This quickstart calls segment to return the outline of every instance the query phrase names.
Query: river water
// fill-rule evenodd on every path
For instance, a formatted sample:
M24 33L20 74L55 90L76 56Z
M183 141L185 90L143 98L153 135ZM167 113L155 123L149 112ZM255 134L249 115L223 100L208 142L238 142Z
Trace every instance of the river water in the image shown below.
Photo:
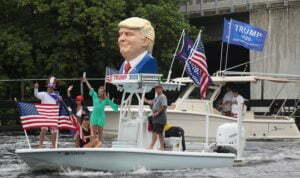
M140 169L129 172L120 172L116 173L112 172L92 171L82 170L68 170L68 169L58 172L47 172L43 171L35 172L31 171L27 165L14 154L14 150L20 148L26 148L25 135L8 133L6 134L0 133L0 177L29 177L27 178L35 177L52 178L57 177L61 178L70 177L125 177L129 178L138 177L193 177L222 178L256 177L265 178L269 177L276 178L300 178L300 140L292 140L270 141L266 142L256 141L247 142L243 162L231 168L199 169L153 171L145 169ZM72 142L71 138L66 136L60 139L61 144L59 145L66 147L72 146ZM37 140L37 137L32 137L33 140Z

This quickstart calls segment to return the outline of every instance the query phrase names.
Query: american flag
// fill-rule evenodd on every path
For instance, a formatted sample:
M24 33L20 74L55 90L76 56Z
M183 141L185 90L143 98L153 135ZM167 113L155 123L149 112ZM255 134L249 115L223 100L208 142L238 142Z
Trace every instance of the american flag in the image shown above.
M80 126L75 115L73 113L69 112L67 106L64 104L60 104L59 107L59 116L58 127L59 129L76 130L78 129L78 126Z
M79 135L80 139L84 139L82 129L79 122L78 121L77 117L72 112L68 110L68 107L64 104L66 103L62 103L60 104L59 117L59 122L58 127L59 129L76 130L76 134Z
M119 74L119 71L116 69L110 67L106 67L105 80L105 82L110 83L112 82L112 75L115 74Z
M187 72L192 79L195 83L196 85L200 87L200 96L201 98L205 98L206 94L206 92L210 84L211 80L210 76L207 69L207 65L206 58L202 41L199 39L195 41L196 45L194 49L192 49L190 56L187 61Z
M25 129L26 130L34 128L49 127L58 127L59 113L59 105L53 104L36 104L19 102L17 104L19 110L21 121L24 130Z
M54 104L36 104L21 102L17 102L17 104L19 111L22 125L24 130L33 129L31 128L51 127L55 127L61 129L75 130L79 130L80 126L75 115L68 112L67 108L65 105L61 104L60 105Z

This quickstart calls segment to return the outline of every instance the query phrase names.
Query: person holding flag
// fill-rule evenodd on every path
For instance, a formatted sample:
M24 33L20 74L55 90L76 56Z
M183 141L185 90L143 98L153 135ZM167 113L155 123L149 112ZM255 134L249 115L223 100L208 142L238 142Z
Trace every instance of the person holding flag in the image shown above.
M72 113L74 113L78 119L78 122L81 124L83 116L89 114L89 110L88 109L85 105L84 102L84 97L81 95L77 95L74 103L74 100L71 95L71 92L73 88L73 85L70 85L67 90L67 103L69 107L68 109L72 111Z
M32 129L39 128L41 129L39 143L39 147L43 147L44 138L47 131L50 127L51 133L51 140L52 148L57 148L57 143L58 129L63 129L80 131L80 125L76 118L74 114L70 113L66 105L63 101L62 98L58 92L53 90L56 88L56 81L57 81L55 77L50 77L48 81L47 88L47 92L38 92L39 84L35 82L34 89L34 96L41 100L41 103L32 103L18 102L16 98L15 99L20 116L22 126L24 130L29 147L31 147L30 144L29 139L27 135L27 130ZM79 134L81 138L82 134Z
M49 78L47 86L47 91L45 92L40 92L38 91L39 85L38 83L35 83L34 88L34 96L41 100L41 104L57 104L63 99L57 91L55 91L56 86L56 82L57 82L56 78L52 76L52 77ZM54 148L56 147L56 143L58 128L56 127L50 127L51 133L51 138L52 148ZM41 131L39 137L39 147L43 147L43 143L44 141L45 135L48 129L48 127L41 127Z
M81 95L77 95L74 103L74 100L71 95L71 92L73 88L73 85L70 85L67 90L67 98L68 110L73 113L76 117L77 122L81 125L84 117L89 115L89 111L87 107L84 104L84 97ZM71 130L71 134L74 135L75 142L75 146L78 147L80 147L80 130L76 132L73 131L75 130ZM79 129L81 129L80 127Z

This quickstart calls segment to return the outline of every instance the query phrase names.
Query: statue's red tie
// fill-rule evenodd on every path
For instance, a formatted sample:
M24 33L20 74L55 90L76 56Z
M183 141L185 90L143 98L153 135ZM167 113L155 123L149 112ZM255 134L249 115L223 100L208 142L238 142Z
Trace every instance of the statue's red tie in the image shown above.
M128 73L131 68L130 64L128 63L126 63L124 69L124 73L127 74L128 74Z

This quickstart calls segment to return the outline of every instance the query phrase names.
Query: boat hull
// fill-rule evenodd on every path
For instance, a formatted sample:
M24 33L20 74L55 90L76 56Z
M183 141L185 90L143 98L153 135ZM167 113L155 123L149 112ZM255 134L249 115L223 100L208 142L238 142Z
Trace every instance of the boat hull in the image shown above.
M284 119L278 119L271 117L260 118L256 118L257 116L250 117L246 116L243 123L245 130L245 135L247 140L256 139L300 139L300 133L296 125L294 120L290 118ZM178 126L182 127L185 131L185 136L193 138L204 138L206 135L206 115L201 113L180 111L168 110L167 117L169 123L174 126ZM209 125L208 134L211 139L214 139L216 135L218 127L226 123L232 123L238 121L234 118L216 114L212 114L208 116L209 121ZM116 134L118 127L118 113L108 110L106 111L107 117L107 124L104 128L106 134L107 133ZM150 113L150 109L148 112Z
M22 149L16 150L16 154L30 166L33 170L54 170L66 168L76 168L96 170L107 171L126 171L135 170L140 168L144 168L152 170L177 169L185 169L190 168L194 169L201 168L210 168L229 167L233 166L235 155L228 153L225 154L221 153L188 152L160 151L141 149L115 148L60 148L56 149Z

